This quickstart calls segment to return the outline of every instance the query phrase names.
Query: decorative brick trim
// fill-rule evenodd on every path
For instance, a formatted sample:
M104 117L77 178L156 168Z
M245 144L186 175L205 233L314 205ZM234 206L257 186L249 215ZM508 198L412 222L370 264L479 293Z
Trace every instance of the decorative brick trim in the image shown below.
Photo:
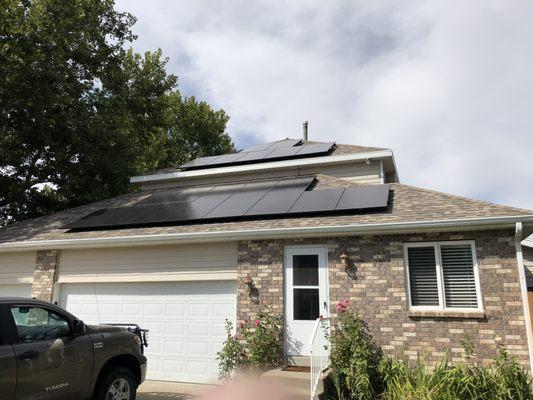
M34 273L32 291L32 297L42 300L50 302L53 300L53 291L56 278L56 273L59 261L60 250L38 250L36 257L36 263Z

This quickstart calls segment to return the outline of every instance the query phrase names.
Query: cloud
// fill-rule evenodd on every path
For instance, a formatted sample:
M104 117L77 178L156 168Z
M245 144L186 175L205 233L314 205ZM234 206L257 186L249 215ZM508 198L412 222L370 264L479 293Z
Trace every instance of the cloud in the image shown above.
M300 136L302 120L310 120L310 138L317 140L334 140L338 142L389 147L394 150L402 182L475 198L533 209L533 40L533 3L496 1L432 2L263 1L189 2L154 0L148 3L138 0L118 1L118 8L131 12L139 18L135 29L140 38L135 45L138 50L161 48L170 59L169 69L178 75L181 89L226 110L231 117L229 129L237 143L242 146L259 141Z

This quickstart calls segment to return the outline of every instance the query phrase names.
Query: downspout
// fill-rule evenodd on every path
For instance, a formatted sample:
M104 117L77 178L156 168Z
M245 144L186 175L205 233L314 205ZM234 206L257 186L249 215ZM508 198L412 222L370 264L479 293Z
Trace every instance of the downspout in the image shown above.
M531 372L533 375L533 335L531 323L531 319L528 300L524 261L523 260L522 245L521 245L523 229L522 222L516 222L515 238L515 242L518 265L519 281L523 304L525 323L527 337L529 357L530 367Z

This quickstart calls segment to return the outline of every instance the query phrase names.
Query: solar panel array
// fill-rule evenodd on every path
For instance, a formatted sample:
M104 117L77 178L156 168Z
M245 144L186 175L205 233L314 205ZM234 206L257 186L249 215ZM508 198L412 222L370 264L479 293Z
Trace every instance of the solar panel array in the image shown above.
M215 220L235 220L254 217L281 216L314 213L331 213L352 210L373 209L387 207L389 194L388 185L376 185L353 188L321 190L306 190L314 183L314 177L300 178L221 185L181 189L158 190L135 205L127 207L104 209L88 215L70 224L66 228L80 230L176 224L188 222L207 222Z
M333 150L334 142L326 143L305 144L302 140L291 139L281 141L259 144L243 150L237 153L198 158L179 166L183 170L191 170L252 163L268 162L277 160L299 158L313 156L321 156L329 154Z

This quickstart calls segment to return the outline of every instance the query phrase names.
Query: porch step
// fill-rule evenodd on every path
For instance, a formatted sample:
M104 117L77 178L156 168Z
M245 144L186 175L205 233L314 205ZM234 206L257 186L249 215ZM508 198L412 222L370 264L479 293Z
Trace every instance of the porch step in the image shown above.
M286 362L287 360L288 365L293 365L310 367L310 357L308 356L285 356L287 357Z
M283 371L282 368L272 370L268 371L261 376L261 381L279 385L289 394L291 399L304 399L309 400L311 395L310 386L311 385L310 381L311 379L310 372L288 371ZM317 387L317 394L323 393L323 382L320 380Z

